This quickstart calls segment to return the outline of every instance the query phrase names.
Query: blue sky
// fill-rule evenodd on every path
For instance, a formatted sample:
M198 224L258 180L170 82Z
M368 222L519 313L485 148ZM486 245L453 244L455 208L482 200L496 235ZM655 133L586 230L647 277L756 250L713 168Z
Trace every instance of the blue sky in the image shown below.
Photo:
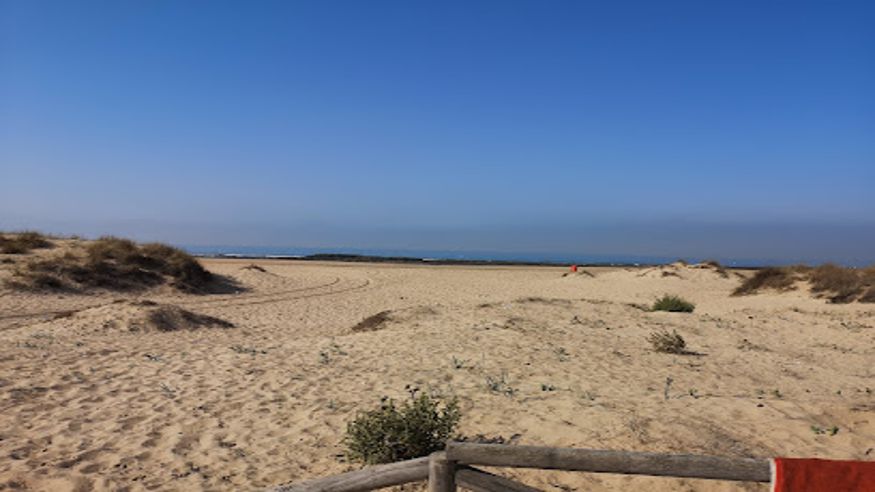
M0 227L91 234L113 233L185 244L212 244L562 252L566 253L875 260L875 5L871 2L141 2L2 2L0 15Z

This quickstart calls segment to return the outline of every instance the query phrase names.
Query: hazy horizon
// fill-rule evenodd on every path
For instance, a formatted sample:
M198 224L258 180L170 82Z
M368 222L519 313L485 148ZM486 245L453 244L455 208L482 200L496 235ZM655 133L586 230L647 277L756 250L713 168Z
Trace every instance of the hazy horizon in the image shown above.
M604 261L697 259L712 259L745 265L834 262L854 266L875 265L875 225L867 223L831 224L744 223L726 224L675 222L558 225L500 226L473 228L383 227L300 225L278 228L272 224L225 225L205 223L176 224L146 221L124 221L115 223L80 223L68 226L54 221L36 229L44 232L93 238L105 235L117 235L143 241L163 241L200 252L233 252L261 250L276 253L298 249L313 252L354 252L372 254L446 255L472 258L558 260L599 258ZM22 230L32 226L32 221L21 223L0 222L0 230Z
M425 4L382 2L330 4L228 3L0 2L0 211L0 229L31 229L89 236L112 234L184 245L497 252L824 261L852 264L875 263L875 18L872 3L739 4L690 2L613 4L494 2Z

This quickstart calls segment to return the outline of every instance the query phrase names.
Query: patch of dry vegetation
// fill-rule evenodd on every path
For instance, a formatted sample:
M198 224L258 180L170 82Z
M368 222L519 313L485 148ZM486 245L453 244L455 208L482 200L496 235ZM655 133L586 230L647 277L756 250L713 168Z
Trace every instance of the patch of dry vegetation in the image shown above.
M10 287L26 290L60 290L83 291L93 289L103 289L117 291L130 291L143 290L167 283L179 290L189 292L205 292L214 279L212 274L201 266L197 260L180 249L157 243L140 245L130 240L111 237L105 237L85 244L82 248L69 250L64 253L50 257L36 258L17 268L9 282Z
M737 296L754 294L762 290L769 289L784 291L795 289L795 283L796 279L793 271L787 268L773 267L768 267L759 270L751 277L743 281L742 284L733 291L733 295Z
M805 281L810 283L812 293L828 299L831 303L870 302L875 302L875 266L864 269L847 268L832 264L825 264L814 268L802 265L786 267L772 267L761 269L735 289L733 296L754 294L766 289L785 291L796 289L796 282Z
M382 328L385 323L391 320L391 311L382 311L375 314L364 319L351 328L353 332L363 332L376 331Z
M34 231L24 231L24 232L8 234L0 234L0 253L7 254L25 254L29 253L34 249L49 248L53 246L52 242L48 238L42 234Z
M670 333L666 331L653 332L648 336L648 340L656 352L676 354L684 354L688 353L686 349L686 343L682 336L674 330Z
M702 261L701 265L711 269L722 277L727 279L729 276L727 269L717 260L707 260L703 262Z
M183 330L190 330L203 327L226 328L232 328L235 324L222 319L189 311L173 305L161 305L147 301L139 305L148 307L143 318L139 323L132 323L130 327L131 331L152 331L169 332Z

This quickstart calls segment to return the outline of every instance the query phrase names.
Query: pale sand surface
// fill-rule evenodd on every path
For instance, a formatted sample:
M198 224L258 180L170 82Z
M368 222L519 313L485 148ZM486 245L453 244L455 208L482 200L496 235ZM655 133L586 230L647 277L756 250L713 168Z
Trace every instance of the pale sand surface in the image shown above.
M727 279L708 269L679 268L675 277L656 269L590 268L594 276L563 277L564 269L539 267L454 267L257 261L267 272L242 269L252 261L207 260L208 269L237 278L248 290L238 294L195 296L164 290L144 294L42 295L0 291L0 489L71 490L246 490L353 469L339 458L345 423L359 410L375 407L382 395L404 398L406 385L460 397L463 409L462 434L504 438L522 444L761 457L783 455L875 459L875 305L829 305L802 292L729 297L739 280L732 271ZM513 470L501 472L546 490L766 490L765 486L704 481ZM144 309L127 301L147 299L226 319L237 327L164 332L129 329ZM698 355L654 354L646 336L658 329L676 329ZM664 293L680 294L698 305L694 314L654 313L640 309ZM386 309L392 319L376 331L354 334L350 328L363 319ZM511 396L489 391L485 381L502 377L515 393ZM812 427L840 429L836 435L814 433Z

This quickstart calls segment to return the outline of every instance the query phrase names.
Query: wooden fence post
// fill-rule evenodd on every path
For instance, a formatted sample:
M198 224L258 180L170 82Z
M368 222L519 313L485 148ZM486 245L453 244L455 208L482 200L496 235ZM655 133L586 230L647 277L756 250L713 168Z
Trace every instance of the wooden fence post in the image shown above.
M431 454L429 458L429 475L428 488L429 492L456 492L455 474L456 470L455 462L448 460L445 451L440 451Z

